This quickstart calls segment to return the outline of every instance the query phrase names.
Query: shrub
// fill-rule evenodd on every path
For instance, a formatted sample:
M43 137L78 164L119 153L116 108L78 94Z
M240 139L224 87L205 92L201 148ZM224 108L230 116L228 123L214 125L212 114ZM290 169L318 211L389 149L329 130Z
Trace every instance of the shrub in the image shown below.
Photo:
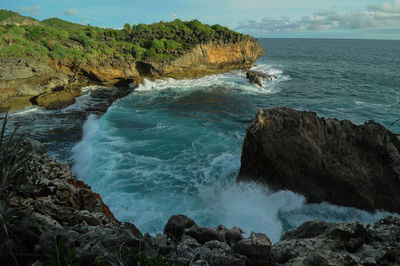
M134 44L132 48L132 52L131 52L134 57L135 57L137 61L138 60L142 59L146 51L146 49L137 44Z

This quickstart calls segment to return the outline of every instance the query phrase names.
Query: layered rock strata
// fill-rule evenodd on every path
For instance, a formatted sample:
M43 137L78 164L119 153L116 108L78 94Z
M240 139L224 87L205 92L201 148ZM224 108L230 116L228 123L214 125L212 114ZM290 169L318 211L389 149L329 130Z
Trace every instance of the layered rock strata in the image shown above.
M153 79L170 77L175 78L191 78L225 72L234 69L242 69L249 68L265 51L255 38L251 38L247 40L234 43L215 43L199 44L177 59L162 63L150 60L142 61L131 61L124 58L117 58L111 57L100 60L92 59L79 67L71 65L62 65L53 61L41 62L26 58L0 58L0 112L19 109L34 104L52 109L63 107L74 102L75 97L80 95L79 90L82 86L97 84L112 86L127 86L131 83L138 85L145 78Z
M346 120L328 119L320 118L314 112L298 111L284 107L278 107L268 110L260 109L255 118L247 130L243 145L240 171L237 181L253 181L266 184L275 189L288 189L306 196L309 202L317 203L325 201L344 206L350 206L371 211L376 210L383 210L400 213L400 142L397 136L380 125L372 121L358 126Z

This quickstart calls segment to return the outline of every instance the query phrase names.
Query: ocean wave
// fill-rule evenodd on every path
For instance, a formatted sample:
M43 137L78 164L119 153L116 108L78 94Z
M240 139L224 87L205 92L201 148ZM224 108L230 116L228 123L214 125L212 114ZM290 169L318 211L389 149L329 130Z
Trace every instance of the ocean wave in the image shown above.
M22 116L27 114L41 112L46 111L46 109L42 107L36 106L31 106L18 110L10 112L10 115L13 116Z
M180 142L179 153L166 156L171 146L159 143L163 135L156 135L159 139L150 138L151 141L130 138L117 133L111 123L115 117L107 115L103 117L89 116L84 126L84 138L73 149L73 172L99 192L118 219L135 223L144 232L158 233L162 231L166 222L171 215L182 213L196 220L199 225L212 227L223 224L229 227L238 226L248 233L252 231L264 233L269 236L272 242L277 242L284 231L295 227L308 220L318 219L335 222L351 221L355 220L372 223L388 214L384 212L369 213L358 209L338 206L326 203L316 204L307 204L304 197L290 191L271 191L268 187L253 183L236 183L235 179L240 167L240 154L227 152L211 153L216 143L207 143L211 139L218 143L215 133L208 131L209 136L192 139L190 146ZM156 127L161 123L156 123L152 134L160 134ZM141 141L148 141L142 146Z
M286 81L291 78L281 70L265 64L260 64L251 68L263 72L269 75L275 75L277 79L264 83L262 88L255 84L250 84L246 78L246 71L242 70L234 70L227 73L211 75L196 79L183 79L179 80L173 79L161 79L153 81L146 80L135 89L135 92L162 91L168 89L178 91L182 93L200 88L219 87L241 93L246 94L273 94L279 92L278 83Z

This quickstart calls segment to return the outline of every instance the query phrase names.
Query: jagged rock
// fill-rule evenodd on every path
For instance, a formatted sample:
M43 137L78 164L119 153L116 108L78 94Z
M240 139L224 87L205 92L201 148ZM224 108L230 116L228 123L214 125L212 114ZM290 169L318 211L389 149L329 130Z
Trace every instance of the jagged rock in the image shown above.
M184 230L184 235L187 235L197 240L199 244L203 244L209 241L216 240L221 242L225 242L224 232L220 232L219 230L212 228L208 228L200 227L196 225L194 225L189 228L185 229Z
M14 250L15 254L33 254L22 258L19 262L23 265L29 265L46 251L54 249L56 236L62 236L65 241L66 248L70 249L75 248L75 256L81 261L89 264L93 263L96 256L102 256L106 262L114 261L117 257L116 251L118 247L127 247L134 254L138 253L141 233L133 224L122 225L113 215L97 193L93 192L88 185L78 180L73 176L67 163L57 162L53 157L49 157L43 152L43 148L39 142L27 139L23 142L18 156L24 159L19 164L20 170L19 174L7 189L7 193L9 193L8 208L15 208L25 213L20 220L16 221L12 231L18 244Z
M268 237L263 234L251 232L250 236L248 238L240 240L237 244L235 244L233 248L235 252L246 256L246 260L248 265L266 265L271 263L271 258L270 254L271 250L271 243Z
M160 254L168 264L224 266L233 265L243 266L248 265L400 265L400 218L389 216L379 221L372 227L357 222L339 223L330 223L319 221L310 221L291 231L286 232L282 237L281 241L272 246L267 236L252 232L248 238L243 237L243 231L237 227L229 229L222 225L212 228L199 227L193 220L183 215L172 216L165 227L165 233L152 236L148 232L144 235L131 223L120 223L101 200L99 195L91 191L89 186L73 177L68 164L59 162L43 153L43 149L38 142L28 140L22 146L20 156L25 157L20 174L8 189L9 199L7 208L15 207L29 214L17 216L13 223L6 225L13 237L0 242L0 261L6 265L16 264L10 256L9 249L15 254L20 265L46 265L45 252L56 252L57 245L63 257L68 251L82 265L111 265L117 262L126 265L136 265L140 263L135 256L139 253L151 257L155 262Z
M240 228L235 226L230 230L228 230L225 226L221 225L220 224L217 228L217 230L223 234L224 234L225 242L231 246L233 246L238 242L243 239L243 235L245 232L241 229Z
M174 215L170 217L164 229L164 233L170 237L170 238L179 240L182 236L185 228L189 228L196 224L193 220L184 215L178 214L180 215Z
M260 109L252 123L247 130L244 142L238 181L253 181L267 184L274 189L288 189L306 196L309 202L319 202L326 201L345 206L351 206L368 210L383 210L400 213L400 142L397 136L380 125L371 121L361 126L357 126L346 120L329 119L319 118L315 113L296 110L284 107L277 107L269 110Z
M138 239L129 232L131 231L118 228L113 228L94 226L76 225L72 227L65 227L61 230L57 231L46 231L41 234L39 240L34 249L39 252L44 250L51 251L61 236L65 242L64 247L66 250L70 250L74 249L74 255L79 258L80 264L94 264L96 257L101 256L104 261L118 261L119 255L122 248L126 249L135 254L139 252L142 241Z
M123 225L124 228L130 230L133 235L139 239L143 238L143 236L140 230L133 224L129 222L125 222Z
M383 265L394 265L400 263L400 226L400 218L392 217L388 217L377 222L372 229L368 226L357 222L341 223L328 223L320 221L314 221L306 222L295 230L286 232L282 237L280 242L274 244L271 251L276 265ZM386 234L392 234L391 238Z
M2 57L0 60L0 112L10 111L29 106L35 101L31 100L36 96L45 93L49 93L54 89L60 86L66 86L73 83L68 74L70 73L62 72L51 66L39 61L27 58L6 58Z
M249 70L246 73L246 78L250 80L248 81L251 83L257 84L259 87L263 87L262 81L271 81L277 78L276 77L276 76L267 74L259 71Z

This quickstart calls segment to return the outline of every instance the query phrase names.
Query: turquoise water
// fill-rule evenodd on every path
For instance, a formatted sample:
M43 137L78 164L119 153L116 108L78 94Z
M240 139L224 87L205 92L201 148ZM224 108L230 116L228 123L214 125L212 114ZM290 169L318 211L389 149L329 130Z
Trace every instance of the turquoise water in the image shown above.
M373 119L387 126L400 115L398 108L392 106L400 100L400 81L397 67L400 62L396 56L399 52L399 42L390 42L327 40L261 40L267 54L257 62L255 69L279 76L277 80L265 84L265 89L247 82L243 70L192 80L147 81L128 96L115 102L103 117L90 116L84 126L83 140L73 148L74 172L101 194L104 200L119 219L133 222L144 232L160 232L171 215L181 213L188 215L204 226L215 226L219 224L242 227L247 233L251 231L264 232L274 241L278 240L283 230L294 227L306 220L318 218L332 221L353 220L372 221L385 214L371 214L350 208L339 207L327 204L305 204L303 197L287 191L272 193L267 189L251 184L236 184L235 180L240 166L241 145L246 129L258 108L282 105L314 111L323 116L346 118L358 123Z
M274 242L278 240L283 231L297 226L306 220L319 219L330 221L342 221L355 220L371 222L386 215L381 212L373 213L327 204L306 204L303 197L288 191L270 192L268 188L250 184L236 184L235 180L240 167L241 146L246 130L258 108L268 108L280 105L317 112L321 116L348 119L358 124L372 119L387 126L400 117L399 106L394 106L400 99L400 76L397 69L400 64L400 41L340 40L265 39L260 42L265 48L265 55L257 61L255 69L276 75L278 79L264 84L264 89L247 82L244 71L238 71L191 80L180 80L146 81L127 96L116 101L103 116L86 108L94 103L91 94L95 88L88 90L70 110L50 111L39 109L24 111L14 115L21 120L47 121L43 131L50 129L55 132L63 131L56 140L49 135L43 139L49 152L58 158L72 162L74 174L89 184L95 191L100 193L106 203L120 220L133 222L144 232L160 232L171 215L181 213L194 218L199 225L213 227L220 224L241 226L248 234L252 231L266 233ZM396 125L390 129L399 133L400 126ZM60 125L68 125L65 131L60 130ZM75 132L71 138L69 132Z

